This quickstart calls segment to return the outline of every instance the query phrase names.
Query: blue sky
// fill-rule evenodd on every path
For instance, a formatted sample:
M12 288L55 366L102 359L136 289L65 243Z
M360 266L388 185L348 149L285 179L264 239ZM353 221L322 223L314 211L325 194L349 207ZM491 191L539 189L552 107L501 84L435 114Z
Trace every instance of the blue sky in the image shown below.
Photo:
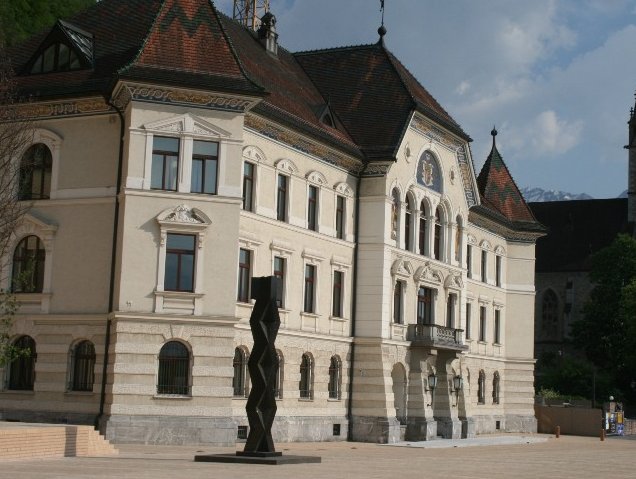
M471 146L476 169L480 169L490 149L492 125L496 124L498 131L497 144L518 185L562 190L574 193L586 192L597 198L615 197L627 188L627 153L625 149L629 108L633 106L636 87L636 0L386 0L385 25L388 31L385 40L388 47L456 120L474 140ZM271 11L276 15L280 44L293 51L377 42L377 29L380 21L379 0L270 0ZM233 0L216 0L219 10L231 15Z

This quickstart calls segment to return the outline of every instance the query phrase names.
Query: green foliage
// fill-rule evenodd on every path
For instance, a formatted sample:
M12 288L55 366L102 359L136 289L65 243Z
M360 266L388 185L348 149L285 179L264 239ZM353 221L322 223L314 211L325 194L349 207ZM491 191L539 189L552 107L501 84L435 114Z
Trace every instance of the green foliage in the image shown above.
M15 295L0 289L0 367L3 367L18 357L28 353L28 351L21 351L12 344L10 335L13 319L18 309L18 304Z
M95 4L97 0L5 0L0 2L0 45L4 41L7 46L13 45L36 33L40 32L52 26L58 18L68 17L81 10Z
M584 318L572 325L572 332L575 344L585 352L587 357L602 373L610 376L614 385L618 390L615 397L636 399L630 383L636 379L636 239L626 235L619 235L611 245L593 255L590 277L595 286L584 309Z

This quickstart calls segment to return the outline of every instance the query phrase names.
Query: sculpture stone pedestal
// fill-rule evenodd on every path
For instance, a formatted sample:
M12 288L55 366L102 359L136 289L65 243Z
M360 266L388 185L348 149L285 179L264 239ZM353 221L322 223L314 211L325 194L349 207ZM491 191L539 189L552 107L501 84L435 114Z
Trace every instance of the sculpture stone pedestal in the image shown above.
M252 386L246 406L250 429L244 451L240 451L235 454L212 454L195 456L195 462L211 462L261 464L277 465L281 464L320 463L322 458L315 456L285 456L275 451L271 430L277 408L274 390L278 365L275 344L275 339L280 325L280 321L276 299L279 280L273 276L253 278L251 283L252 299L256 299L250 319L250 325L254 343L248 363Z

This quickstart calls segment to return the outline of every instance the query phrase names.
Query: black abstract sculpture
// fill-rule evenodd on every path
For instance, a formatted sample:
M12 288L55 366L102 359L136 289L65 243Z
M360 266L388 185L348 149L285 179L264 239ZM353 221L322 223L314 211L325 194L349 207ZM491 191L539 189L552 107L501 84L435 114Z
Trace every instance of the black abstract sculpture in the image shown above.
M276 299L279 279L273 276L253 278L251 284L252 298L255 302L250 319L250 325L254 342L248 365L252 386L246 406L246 410L250 428L246 444L242 455L265 456L282 455L275 452L271 431L277 408L274 390L278 365L278 360L275 347L275 341L280 325L280 321Z
M254 342L248 365L252 386L246 406L250 430L244 450L231 454L208 454L196 455L194 461L201 462L242 463L279 465L283 464L320 463L322 459L318 456L309 456L283 455L275 450L271 432L277 408L274 390L278 366L278 359L275 347L275 341L280 324L280 320L276 300L278 287L281 287L279 279L273 276L253 278L251 283L252 299L256 299L250 319L250 324Z

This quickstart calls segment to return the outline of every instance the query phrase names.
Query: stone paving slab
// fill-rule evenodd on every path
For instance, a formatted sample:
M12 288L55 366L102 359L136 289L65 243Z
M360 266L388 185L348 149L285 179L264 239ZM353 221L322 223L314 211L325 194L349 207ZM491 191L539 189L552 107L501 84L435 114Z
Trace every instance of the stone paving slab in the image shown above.
M118 478L151 479L238 479L254 477L260 479L442 479L531 479L547 477L551 479L590 478L632 479L636 477L636 441L609 438L603 442L596 438L561 436L561 438L548 437L547 441L538 443L476 447L431 449L415 447L388 447L375 444L340 442L279 444L277 448L285 454L318 455L322 457L322 464L311 464L274 466L241 464L194 463L194 455L204 453L232 453L236 448L215 448L204 446L160 446L116 445L120 450L119 457L71 458L5 462L0 465L0 478L41 479Z
M481 446L512 445L534 444L545 442L552 436L548 435L499 435L497 436L490 436L465 439L448 440L444 439L428 441L407 441L391 444L385 444L382 446L397 447L407 447L432 449L445 448L455 448Z

